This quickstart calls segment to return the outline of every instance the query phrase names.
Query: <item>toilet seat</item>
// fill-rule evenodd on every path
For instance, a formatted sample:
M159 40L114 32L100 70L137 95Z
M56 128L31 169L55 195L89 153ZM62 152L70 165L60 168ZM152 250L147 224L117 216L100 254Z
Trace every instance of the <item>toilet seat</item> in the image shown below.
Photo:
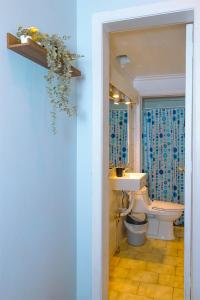
M170 212L168 213L172 212L183 211L184 209L184 205L176 203L169 202L163 201L154 200L151 204L150 206L150 210L152 211L163 212Z

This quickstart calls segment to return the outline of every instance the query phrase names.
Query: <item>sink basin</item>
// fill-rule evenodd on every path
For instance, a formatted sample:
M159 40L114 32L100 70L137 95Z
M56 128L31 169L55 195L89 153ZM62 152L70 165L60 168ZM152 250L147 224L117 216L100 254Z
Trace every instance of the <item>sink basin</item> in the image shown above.
M147 175L146 173L126 173L123 177L111 176L109 177L111 189L114 190L134 191L136 191L140 189L144 186L146 185L146 181Z

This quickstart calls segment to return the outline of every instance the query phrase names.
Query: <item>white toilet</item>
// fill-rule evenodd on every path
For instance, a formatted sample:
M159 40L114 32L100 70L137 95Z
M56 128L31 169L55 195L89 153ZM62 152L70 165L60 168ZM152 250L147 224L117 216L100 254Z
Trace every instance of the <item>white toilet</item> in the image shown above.
M173 222L179 218L180 218L184 210L184 205L179 204L170 202L160 201L154 200L152 202L148 195L148 188L144 187L135 193L134 205L132 211L136 213L146 213L148 216L148 227L147 236L150 238L166 240L171 240L175 239L173 226Z

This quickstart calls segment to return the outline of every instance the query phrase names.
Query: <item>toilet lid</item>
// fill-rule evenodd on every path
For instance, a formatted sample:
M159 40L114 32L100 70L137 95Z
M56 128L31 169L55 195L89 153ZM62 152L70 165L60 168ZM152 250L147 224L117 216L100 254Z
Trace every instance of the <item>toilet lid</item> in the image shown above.
M170 202L154 200L151 205L151 207L153 210L157 210L161 211L159 210L172 211L177 211L184 210L184 205Z

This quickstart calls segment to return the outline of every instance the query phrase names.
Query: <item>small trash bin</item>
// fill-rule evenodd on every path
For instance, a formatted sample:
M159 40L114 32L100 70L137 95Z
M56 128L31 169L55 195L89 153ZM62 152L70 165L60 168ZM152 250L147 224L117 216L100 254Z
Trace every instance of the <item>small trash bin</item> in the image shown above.
M132 214L127 216L126 220L124 220L124 223L127 230L128 242L130 244L135 246L139 246L144 244L146 239L147 225L148 221L147 220L147 216L144 214Z

